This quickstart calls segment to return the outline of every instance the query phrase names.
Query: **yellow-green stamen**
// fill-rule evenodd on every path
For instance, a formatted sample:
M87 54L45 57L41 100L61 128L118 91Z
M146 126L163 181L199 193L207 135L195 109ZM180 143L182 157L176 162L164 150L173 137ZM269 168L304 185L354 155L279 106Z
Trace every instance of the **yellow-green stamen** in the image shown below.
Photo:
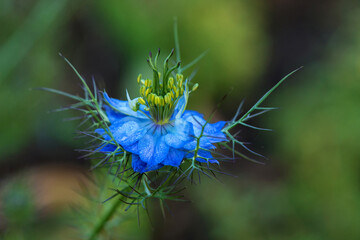
M167 124L170 120L172 115L179 100L182 96L187 83L184 79L184 75L177 73L174 78L171 74L173 71L180 67L180 63L177 63L174 67L169 68L168 64L169 60L173 53L173 50L164 62L164 68L162 74L158 69L157 64L157 60L159 52L157 54L154 61L152 61L151 56L148 60L148 62L153 71L153 79L142 79L142 75L140 73L137 79L140 89L140 96L138 99L139 104L144 105L146 110L150 113L152 120L158 124ZM193 92L197 87L199 85L194 85Z

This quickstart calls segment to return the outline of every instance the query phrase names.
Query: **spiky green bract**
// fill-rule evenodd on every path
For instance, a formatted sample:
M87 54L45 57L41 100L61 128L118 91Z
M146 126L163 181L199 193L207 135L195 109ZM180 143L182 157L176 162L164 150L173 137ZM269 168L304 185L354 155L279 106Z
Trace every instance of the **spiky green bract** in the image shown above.
M254 126L247 123L247 121L253 118L275 109L277 108L272 107L262 107L260 106L271 93L277 88L290 76L302 68L300 67L288 74L283 78L274 86L261 97L248 111L240 117L239 116L242 109L243 101L240 105L233 119L223 128L222 132L225 133L229 140L229 142L225 142L221 143L222 146L232 151L233 157L237 155L248 160L258 163L262 163L236 150L234 146L239 145L252 154L258 156L263 157L263 156L248 148L245 142L239 141L236 137L237 133L234 134L229 131L239 125L243 126L257 130L267 131L271 131L271 129L263 128Z

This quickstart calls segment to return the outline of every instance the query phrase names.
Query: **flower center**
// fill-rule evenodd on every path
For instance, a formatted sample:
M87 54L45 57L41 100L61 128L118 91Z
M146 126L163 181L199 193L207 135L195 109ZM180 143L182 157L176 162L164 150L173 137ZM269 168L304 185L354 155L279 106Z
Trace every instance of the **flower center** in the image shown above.
M199 88L197 83L193 85L191 91L188 90L188 80L184 81L184 77L181 73L180 62L169 68L169 60L174 52L174 48L164 61L162 75L158 68L157 63L160 52L159 50L153 61L151 51L150 53L150 57L146 60L153 71L153 79L143 79L140 73L137 80L140 90L140 96L137 101L134 111L138 110L140 105L145 105L145 110L149 112L154 123L158 125L164 125L169 123L178 103L180 99L186 95L185 108L186 106L186 102L189 94ZM178 74L173 72L178 69Z
M157 66L157 61L160 53L160 49L155 57L154 62L151 55L151 52L148 61L148 65L152 68L153 72L153 79L142 79L142 75L140 74L137 79L140 89L140 96L138 99L139 104L144 105L146 110L149 112L154 122L159 125L163 125L168 123L173 113L178 102L182 95L183 95L186 83L184 82L184 78L182 74L176 74L172 73L181 66L179 61L176 65L169 68L169 60L173 54L174 50L171 52L164 62L163 74L160 73Z
M152 116L153 120L159 124L163 124L168 122L172 115L174 111L178 101L184 92L185 85L182 74L176 74L176 78L170 77L164 79L164 77L160 82L160 77L154 80L147 79L142 81L140 74L138 80L140 87L140 98L137 99L139 103L146 106L146 110L148 110ZM157 75L160 76L160 74Z

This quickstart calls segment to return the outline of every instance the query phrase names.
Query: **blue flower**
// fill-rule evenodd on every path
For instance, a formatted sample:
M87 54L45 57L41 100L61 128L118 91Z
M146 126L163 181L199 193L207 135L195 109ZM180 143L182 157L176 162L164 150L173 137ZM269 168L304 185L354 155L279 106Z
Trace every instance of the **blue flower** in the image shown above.
M215 148L214 143L226 141L226 136L221 130L224 126L226 122L222 121L212 124L207 124L202 115L195 111L183 111L183 113L178 114L184 107L185 101L180 100L168 122L160 124L155 121L144 107L140 107L136 112L130 106L132 101L123 101L109 97L107 93L104 93L104 97L110 106L105 106L106 113L110 122L109 129L115 141L125 150L132 153L132 168L137 172L141 173L158 169L164 166L171 166L178 167L184 158L190 158L194 157L194 152L197 147L197 139L200 135L204 125L203 137L200 138L196 161L197 160L201 162L217 163L209 151ZM115 144L108 143L101 149L108 152L116 149ZM110 140L110 136L107 135L103 129L97 129L96 132L102 135L106 140Z
M168 166L179 167L183 160L190 159L201 162L214 163L219 163L212 155L211 151L216 148L214 144L220 142L227 141L226 135L221 131L226 122L222 121L212 124L208 123L204 119L202 115L194 111L187 111L186 108L190 93L197 89L198 84L193 85L192 89L189 91L188 82L180 73L172 75L173 71L180 67L180 63L170 68L167 66L173 51L164 62L164 71L161 75L156 65L159 51L154 62L149 57L148 62L153 71L153 79L142 79L141 73L138 77L137 81L140 91L140 97L131 100L127 92L127 101L123 101L109 97L105 91L104 98L107 104L104 107L107 117L110 123L109 130L99 129L95 130L107 141L98 149L105 153L114 152L119 144L126 151L131 153L132 159L132 167L134 171L142 173L149 171L158 169L164 166Z

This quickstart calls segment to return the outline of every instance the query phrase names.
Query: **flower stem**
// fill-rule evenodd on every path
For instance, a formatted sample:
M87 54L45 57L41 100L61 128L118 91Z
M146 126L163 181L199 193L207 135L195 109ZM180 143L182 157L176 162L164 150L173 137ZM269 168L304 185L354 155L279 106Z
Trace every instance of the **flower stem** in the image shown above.
M115 202L114 200L111 206L108 210L102 217L98 223L97 223L92 232L89 238L89 240L95 240L98 235L103 229L105 225L108 221L113 215L116 211L118 206L122 203L120 200L116 200Z

